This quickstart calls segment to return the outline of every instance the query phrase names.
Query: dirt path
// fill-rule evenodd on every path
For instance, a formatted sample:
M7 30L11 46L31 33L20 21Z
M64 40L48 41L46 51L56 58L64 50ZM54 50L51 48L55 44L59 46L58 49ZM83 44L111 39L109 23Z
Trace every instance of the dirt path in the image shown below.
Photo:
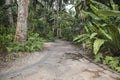
M50 42L45 44L45 50L41 52L37 52L33 54L30 54L26 56L19 58L15 61L14 62L10 62L7 67L0 71L0 80L120 80L120 75L118 75L102 68L90 62L83 57L78 54L79 51L73 46L69 43L64 41L58 40L54 41L56 42Z

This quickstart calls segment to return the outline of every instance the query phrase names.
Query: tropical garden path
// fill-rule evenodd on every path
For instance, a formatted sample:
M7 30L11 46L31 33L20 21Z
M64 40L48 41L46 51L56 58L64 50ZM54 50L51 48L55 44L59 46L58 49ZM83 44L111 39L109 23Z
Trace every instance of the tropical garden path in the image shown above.
M104 69L97 65L91 62L80 55L78 54L83 52L72 45L68 42L60 40L56 40L55 42L51 42L45 43L45 48L43 51L39 52L37 52L29 54L26 56L21 57L16 60L12 62L9 62L8 66L4 68L0 71L0 80L120 80L120 75L116 74Z

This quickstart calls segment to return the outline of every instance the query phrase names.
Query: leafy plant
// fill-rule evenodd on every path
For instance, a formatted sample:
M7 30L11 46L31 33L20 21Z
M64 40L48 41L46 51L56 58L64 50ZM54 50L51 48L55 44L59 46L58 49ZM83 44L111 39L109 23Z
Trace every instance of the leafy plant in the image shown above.
M0 25L0 53L3 53L5 51L6 53L6 48L9 44L10 46L10 42L13 42L14 36L13 37L14 32L14 29L9 28L2 25Z
M83 35L79 35L72 40L76 43L80 43L87 40L90 36L89 34L81 34Z
M117 66L118 68L119 64L119 57L106 56L103 62L103 64L109 65L112 69L116 69Z
M104 44L105 40L101 39L98 39L96 36L98 35L95 33L91 34L92 35L88 34L83 34L76 37L75 37L73 41L76 43L80 43L85 42L88 40L92 41L93 43L93 50L94 54L97 54L103 44Z
M120 72L120 66L115 68L117 69L116 70L119 72Z
M11 52L28 52L37 51L43 49L43 41L45 41L41 38L40 38L38 33L30 33L26 42L23 43L15 42L12 43L11 41L11 43L7 48L8 51Z
M99 53L95 55L95 57L94 61L97 62L102 62L104 58L102 53Z
M120 58L118 57L113 57L109 55L110 56L103 56L103 54L101 53L97 53L99 54L95 55L95 60L94 58L95 62L100 62L104 64L109 66L111 68L119 72L120 72Z
M120 64L119 66L120 62L120 58L118 57L106 56L103 61L103 64L105 64L109 66L113 69L119 72L120 72Z
M112 9L109 7L99 2L92 0L91 0L90 9L92 11L86 12L88 11L82 11L86 16L86 18L89 18L86 23L87 24L86 26L88 27L85 27L87 32L86 34L89 34L89 38L92 39L93 45L93 51L96 55L101 48L102 45L105 49L108 49L112 51L110 52L114 55L119 55L120 47L120 36L119 38L120 34L120 28L117 26L119 26L116 21L116 20L119 16L120 14L120 10L119 12L117 6L115 3L114 4L112 0L111 1L112 4L111 4L112 8ZM84 36L84 34L80 36L83 36L83 38L79 37L77 37L73 40L75 41L78 42L81 42L85 40L86 36ZM113 5L116 5L116 7L115 9L115 6L112 6ZM79 39L76 39L77 38Z

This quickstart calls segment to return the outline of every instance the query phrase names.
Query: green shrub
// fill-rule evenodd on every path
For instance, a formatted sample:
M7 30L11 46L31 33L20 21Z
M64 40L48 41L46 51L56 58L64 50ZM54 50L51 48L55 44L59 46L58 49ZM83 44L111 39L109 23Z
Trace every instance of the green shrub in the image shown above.
M41 38L40 38L38 33L30 33L26 42L22 43L16 42L11 42L9 46L7 46L7 50L10 52L29 52L38 51L43 49L43 41L45 41Z
M2 25L0 25L0 53L4 51L5 49L6 51L6 47L11 44L9 43L12 42L13 42L14 38L14 34L13 36L14 32L14 29L12 29L8 27L6 27Z
M95 62L100 62L104 64L109 66L111 68L117 71L118 72L120 72L120 57L113 57L109 55L110 56L103 56L103 54L101 53L97 53L99 54L95 55Z
M104 60L103 59L103 64L109 65L112 69L117 69L115 68L119 66L119 57L106 56Z

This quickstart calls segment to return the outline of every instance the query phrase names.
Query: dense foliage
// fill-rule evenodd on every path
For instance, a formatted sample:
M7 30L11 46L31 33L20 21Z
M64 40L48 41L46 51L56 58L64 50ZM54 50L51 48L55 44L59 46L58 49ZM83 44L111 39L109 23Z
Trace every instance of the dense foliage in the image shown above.
M101 3L94 0L90 0L89 7L87 10L81 10L82 13L85 14L86 21L85 22L86 25L85 26L86 33L79 35L76 37L75 37L73 41L76 43L82 43L82 42L86 43L86 45L90 45L87 47L92 47L92 50L95 55L95 61L99 61L103 63L104 64L108 65L113 69L117 70L118 72L120 69L120 51L120 27L119 23L120 19L120 15L119 6L116 4L115 4L113 0L111 0L106 4ZM90 44L87 44L88 42Z
M0 35L0 43L1 41L0 50L0 54L4 55L4 53L17 52L15 53L22 52L30 52L42 50L43 46L43 42L45 41L42 37L41 39L38 33L35 33L31 31L28 32L28 37L26 42L22 43L16 42L14 39L15 30L7 27L1 26L1 30L0 30L2 33L2 35ZM5 55L7 55L6 53Z

